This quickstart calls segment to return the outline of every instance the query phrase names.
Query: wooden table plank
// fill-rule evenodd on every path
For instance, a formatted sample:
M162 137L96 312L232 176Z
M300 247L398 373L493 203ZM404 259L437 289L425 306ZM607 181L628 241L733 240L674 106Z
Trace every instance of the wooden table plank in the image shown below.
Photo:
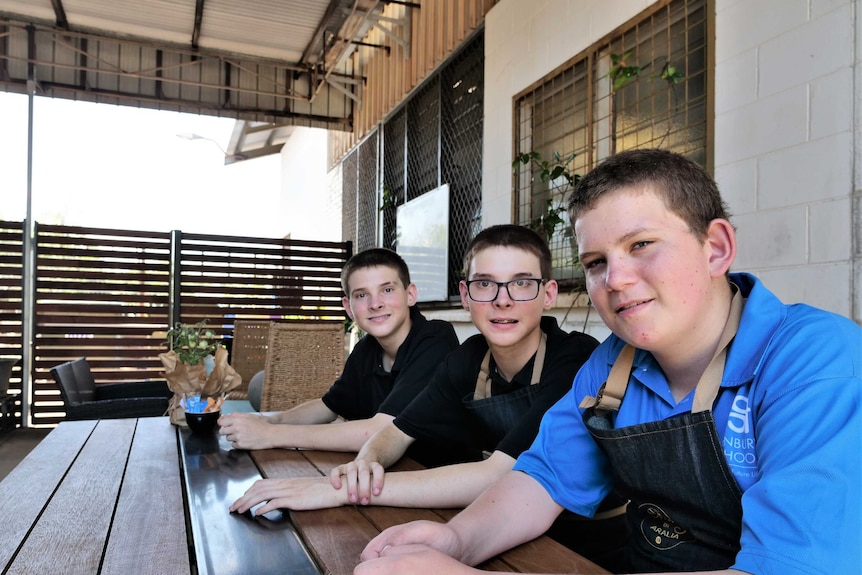
M137 419L100 420L56 491L9 569L8 574L56 573L90 575L98 572L115 507Z
M358 509L351 506L311 511L290 511L290 518L323 573L334 575L350 575L358 562L361 552L372 538L379 532Z
M312 560L288 516L279 510L254 518L247 514L235 514L228 511L229 505L246 491L260 476L259 470L247 451L233 450L225 439L216 435L196 434L184 429L178 432L184 464L184 481L188 498L188 512L193 537L197 571L199 575L243 575L248 572L257 575L319 575L319 570Z
M33 523L46 506L59 482L76 457L95 426L95 422L80 421L61 424L63 431L59 432L55 429L44 438L0 483L0 516L3 522L3 535L0 539L0 571L10 560L27 535Z
M381 531L391 526L416 520L447 521L459 513L458 509L430 509L375 506L354 506L326 510L290 512L291 519L314 557L325 573L350 574L367 542ZM479 569L506 572L538 572L547 573L604 574L608 572L546 536L542 536L504 553L481 564ZM316 475L327 475L333 467L352 460L354 455L350 453L328 452L309 450L273 450L252 451L252 455L265 477L312 477ZM391 467L390 472L423 469L421 465L409 459L404 458Z
M129 573L161 575L182 574L188 575L191 571L184 510L176 430L167 417L139 418L104 560L101 575L124 575Z
M298 451L294 450L274 449L249 451L249 453L264 478L272 478L313 477L320 474L319 470Z

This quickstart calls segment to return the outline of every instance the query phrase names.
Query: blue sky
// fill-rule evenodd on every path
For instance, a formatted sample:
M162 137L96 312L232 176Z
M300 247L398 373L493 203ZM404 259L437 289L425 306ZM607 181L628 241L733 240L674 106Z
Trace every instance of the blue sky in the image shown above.
M285 233L277 218L280 189L281 156L275 155L225 166L218 146L208 140L187 140L176 137L181 133L195 133L214 140L226 149L234 123L231 119L37 97L34 110L33 219L43 223L159 231L176 229L196 233L277 237ZM0 93L0 220L22 221L26 214L28 98L21 94Z

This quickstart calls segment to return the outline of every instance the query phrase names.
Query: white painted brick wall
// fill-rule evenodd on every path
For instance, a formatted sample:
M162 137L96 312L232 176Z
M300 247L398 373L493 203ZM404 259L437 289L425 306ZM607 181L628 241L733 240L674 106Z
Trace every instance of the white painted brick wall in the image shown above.
M854 23L857 0L716 0L715 176L733 213L739 236L739 254L734 269L753 271L787 302L804 302L862 320L862 296L857 286L862 285L862 207L850 200L862 173L862 97L858 88L862 74L854 63L862 62L862 24ZM596 41L651 5L653 1L545 0L538 2L502 0L486 16L485 107L483 186L483 225L511 222L512 105L515 96Z
M716 178L732 208L738 230L739 254L734 268L753 271L787 302L804 302L850 316L853 312L853 260L851 254L854 231L851 203L854 186L854 162L857 146L853 130L854 14L855 0L836 1L764 0L731 3L716 0L716 87L715 154ZM755 99L751 102L750 79L752 72L757 76ZM741 78L726 84L722 81L733 75ZM753 187L751 180L751 161L755 161Z

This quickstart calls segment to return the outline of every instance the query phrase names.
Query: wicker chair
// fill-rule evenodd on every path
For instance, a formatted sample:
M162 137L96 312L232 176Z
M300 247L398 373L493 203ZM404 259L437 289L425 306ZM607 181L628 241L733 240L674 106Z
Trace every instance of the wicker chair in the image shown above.
M304 322L300 323L272 323L270 327L264 379L261 395L260 411L273 411L284 410L309 400L322 397L340 374L344 365L344 326L338 322Z
M242 384L227 394L227 399L246 399L248 395L248 385L254 375L265 368L270 327L271 321L257 321L237 320L234 325L233 340L231 351L231 365L242 378Z
M89 365L84 357L63 363L51 368L50 372L58 386L65 404L66 420L104 419L161 416L167 412L169 399L173 394L168 387L166 382L157 380L96 385Z

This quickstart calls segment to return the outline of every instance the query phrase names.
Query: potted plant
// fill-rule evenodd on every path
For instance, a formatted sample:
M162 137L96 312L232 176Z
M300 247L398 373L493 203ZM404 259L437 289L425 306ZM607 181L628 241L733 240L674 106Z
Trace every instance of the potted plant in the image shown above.
M178 323L166 333L166 341L169 351L158 355L164 369L163 375L174 395L169 404L168 411L172 423L186 425L186 410L193 411L191 404L195 404L194 411L213 410L218 409L225 394L241 384L243 379L228 363L227 349L220 343L214 330L207 328L204 321L194 324Z
M178 323L168 331L166 337L169 350L175 352L180 362L193 367L203 360L209 374L212 370L212 366L208 365L207 358L212 358L220 344L217 340L217 335L212 329L206 328L206 320L193 325Z

